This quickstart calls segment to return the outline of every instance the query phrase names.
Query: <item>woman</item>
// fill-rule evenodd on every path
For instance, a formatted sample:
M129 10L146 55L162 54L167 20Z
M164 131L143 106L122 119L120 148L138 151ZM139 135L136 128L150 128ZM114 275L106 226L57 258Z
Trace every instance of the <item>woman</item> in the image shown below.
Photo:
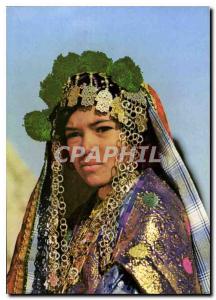
M85 51L81 56L71 53L64 57L60 55L54 62L52 71L41 84L40 96L50 108L41 112L33 112L26 115L24 120L27 133L34 139L47 142L44 166L40 177L30 199L16 246L8 277L8 293L13 294L191 294L209 293L209 242L208 219L192 181L173 143L163 107L155 91L149 85L144 84L140 70L128 56L114 62L101 52ZM74 194L78 195L75 202Z

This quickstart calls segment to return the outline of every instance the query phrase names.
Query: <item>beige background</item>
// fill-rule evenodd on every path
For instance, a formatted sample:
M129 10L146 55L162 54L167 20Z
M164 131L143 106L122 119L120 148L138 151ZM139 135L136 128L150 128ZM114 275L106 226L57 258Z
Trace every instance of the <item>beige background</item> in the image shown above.
M29 199L31 193L36 183L36 178L21 159L11 143L7 141L7 173L6 177L7 181L7 235L7 270L9 267L12 256L17 236L21 227L22 221L27 203Z

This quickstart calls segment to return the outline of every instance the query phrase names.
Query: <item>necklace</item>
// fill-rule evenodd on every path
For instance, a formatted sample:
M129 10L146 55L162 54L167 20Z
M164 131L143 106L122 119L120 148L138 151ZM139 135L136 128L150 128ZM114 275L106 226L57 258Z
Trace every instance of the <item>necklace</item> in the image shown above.
M116 239L118 226L118 218L120 209L125 195L135 183L137 179L137 174L135 171L134 173L130 173L127 179L127 189L125 188L123 193L117 193L115 189L110 192L105 199L96 204L87 220L83 221L74 234L72 240L69 242L67 255L69 259L70 263L64 265L60 267L61 272L61 276L57 276L57 273L51 273L46 283L47 287L56 293L64 294L69 287L78 283L83 266L88 256L91 247L97 240L100 235L100 238L98 242L99 248L100 267L103 272L105 269L112 264L112 255L113 249L116 243Z

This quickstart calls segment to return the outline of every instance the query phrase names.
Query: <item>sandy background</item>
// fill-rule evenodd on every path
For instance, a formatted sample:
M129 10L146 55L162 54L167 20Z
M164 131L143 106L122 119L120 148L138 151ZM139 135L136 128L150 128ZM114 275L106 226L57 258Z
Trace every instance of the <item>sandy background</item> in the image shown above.
M8 269L12 257L15 244L16 238L20 230L25 209L31 193L36 183L36 178L26 165L22 160L17 152L11 143L7 141L7 174L6 178L7 182L7 269Z

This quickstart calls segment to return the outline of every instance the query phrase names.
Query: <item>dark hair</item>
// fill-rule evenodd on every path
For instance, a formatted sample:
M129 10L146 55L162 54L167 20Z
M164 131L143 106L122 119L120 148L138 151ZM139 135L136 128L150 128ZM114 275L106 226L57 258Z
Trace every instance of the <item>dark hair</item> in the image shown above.
M92 74L92 82L93 86L96 86L98 90L98 92L101 90L105 89L106 87L105 77L101 74L95 73L96 74ZM76 85L81 86L84 84L90 85L90 77L89 73L84 73L80 74L78 79L76 83L76 76L71 77L71 81L73 85L78 84ZM113 97L118 96L120 95L121 89L118 85L111 80L111 77L107 76L106 77L109 87L109 91L112 95Z

